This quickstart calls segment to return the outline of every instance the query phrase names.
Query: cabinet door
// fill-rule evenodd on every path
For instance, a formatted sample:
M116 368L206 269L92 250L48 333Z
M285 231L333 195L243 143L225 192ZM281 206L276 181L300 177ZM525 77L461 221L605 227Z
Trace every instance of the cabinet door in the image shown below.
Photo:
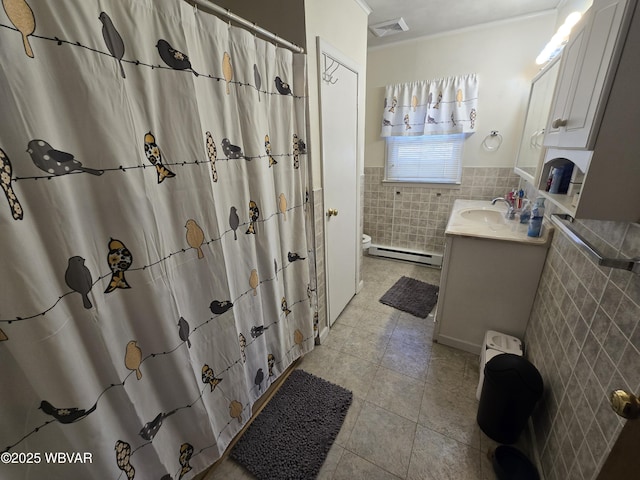
M626 30L623 26L628 0L596 0L572 33L564 51L557 93L547 127L544 144L548 146L589 149L593 148L610 86L615 72L615 67L624 39L619 39Z

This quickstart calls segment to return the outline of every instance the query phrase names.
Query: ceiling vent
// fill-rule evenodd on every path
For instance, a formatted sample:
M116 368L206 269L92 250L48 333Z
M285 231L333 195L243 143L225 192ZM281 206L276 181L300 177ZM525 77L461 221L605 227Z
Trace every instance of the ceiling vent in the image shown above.
M407 31L410 30L406 23L402 17L393 20L389 20L375 24L369 26L370 31L377 37L382 37Z

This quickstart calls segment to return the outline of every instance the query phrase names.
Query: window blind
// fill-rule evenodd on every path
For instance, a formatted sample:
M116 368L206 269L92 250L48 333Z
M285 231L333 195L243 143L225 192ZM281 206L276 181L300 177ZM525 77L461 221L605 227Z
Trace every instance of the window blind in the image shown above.
M385 176L385 181L427 183L446 183L459 184L461 180L461 161L463 144L467 134L452 134L448 135L434 135L407 137L386 137L387 149Z

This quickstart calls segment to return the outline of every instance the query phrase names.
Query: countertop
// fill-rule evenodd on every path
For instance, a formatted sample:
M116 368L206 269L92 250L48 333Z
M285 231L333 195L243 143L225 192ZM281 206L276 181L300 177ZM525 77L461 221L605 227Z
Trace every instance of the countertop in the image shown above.
M457 199L454 203L445 231L445 235L458 235L524 243L535 245L547 245L551 240L553 229L545 220L542 229L542 235L538 237L527 237L528 224L520 224L518 213L513 221L504 218L507 208L505 203L501 201L491 206L491 201L479 200L467 200ZM463 213L470 210L490 211L492 215L497 216L492 212L499 212L502 216L502 222L484 221L478 218L474 219L464 218Z

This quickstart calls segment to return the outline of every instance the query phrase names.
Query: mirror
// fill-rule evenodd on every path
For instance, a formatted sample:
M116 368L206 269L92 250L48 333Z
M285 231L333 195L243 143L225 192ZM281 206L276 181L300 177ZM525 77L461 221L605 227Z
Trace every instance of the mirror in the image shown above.
M524 128L515 165L514 171L523 178L533 184L537 186L537 178L544 151L543 143L544 131L547 123L559 69L561 55L558 55L539 72L532 81Z

